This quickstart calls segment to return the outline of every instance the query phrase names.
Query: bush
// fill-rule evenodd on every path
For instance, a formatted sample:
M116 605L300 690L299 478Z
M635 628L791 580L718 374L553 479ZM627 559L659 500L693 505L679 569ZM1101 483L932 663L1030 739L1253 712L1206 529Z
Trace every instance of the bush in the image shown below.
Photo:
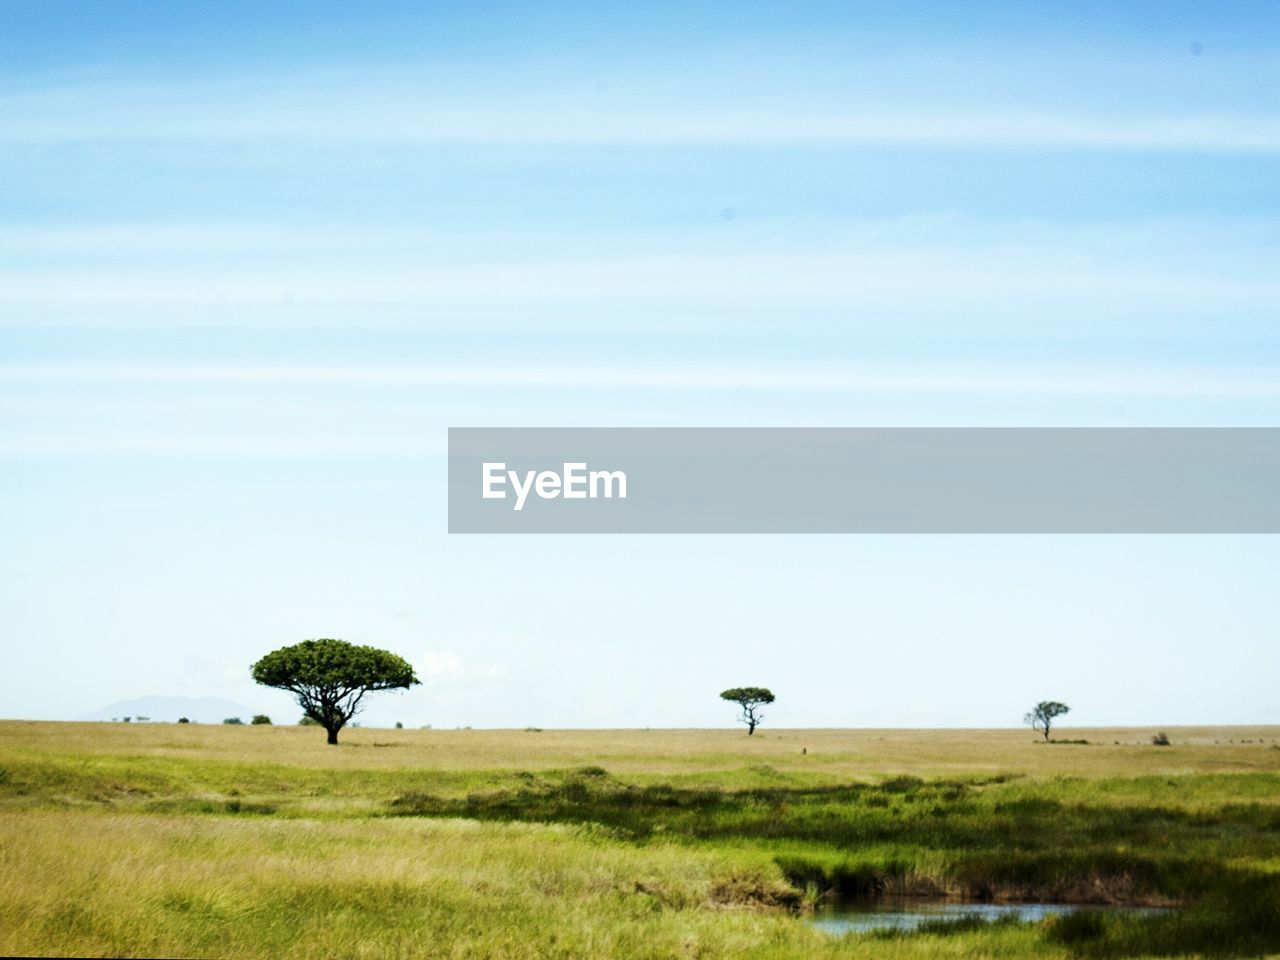
M909 793L917 790L924 785L924 781L919 777L908 775L901 775L884 781L879 788L888 793Z
M1100 913L1089 911L1077 911L1052 918L1048 925L1048 939L1052 942L1074 946L1103 937L1107 931L1106 917Z
M399 721L398 720L395 724L395 729L403 729L403 723Z
M318 725L318 721L308 715L304 714L298 721L298 726L313 726Z
M178 719L176 723L182 724L186 724L191 723L187 717L183 716Z
M252 717L251 722L252 725L272 725L272 722L269 716L264 714L257 714Z
M1168 736L1165 732L1160 732L1152 737L1152 744L1158 746L1167 746L1172 745Z
M243 721L238 717L232 717L230 718L225 718L222 722L227 725L243 725Z

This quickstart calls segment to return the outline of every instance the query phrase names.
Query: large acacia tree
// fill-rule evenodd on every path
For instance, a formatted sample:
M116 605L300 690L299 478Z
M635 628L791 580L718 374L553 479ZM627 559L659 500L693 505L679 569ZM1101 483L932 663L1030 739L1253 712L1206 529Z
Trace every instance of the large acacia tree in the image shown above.
M331 745L338 744L338 733L356 714L365 695L371 692L407 688L420 682L408 661L387 651L334 639L314 639L278 649L266 655L251 667L252 676L257 683L291 692L296 695L305 715L324 727Z
M757 725L764 719L764 715L760 711L760 707L774 702L775 696L769 689L761 687L740 687L727 689L719 695L722 699L735 703L740 707L742 712L738 719L748 726L748 736L752 735Z

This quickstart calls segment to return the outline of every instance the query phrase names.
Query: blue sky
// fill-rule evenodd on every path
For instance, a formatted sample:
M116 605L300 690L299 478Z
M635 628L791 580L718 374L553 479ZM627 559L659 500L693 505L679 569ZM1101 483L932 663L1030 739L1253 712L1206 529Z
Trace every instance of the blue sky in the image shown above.
M144 693L223 696L288 717L288 700L247 683L247 664L272 647L330 634L396 649L420 666L424 688L370 704L368 723L498 726L714 725L730 719L714 694L727 685L767 683L780 695L770 720L789 725L999 725L1015 723L1033 699L1066 699L1077 723L1273 722L1277 547L1268 537L447 537L443 451L448 425L1280 425L1280 13L1273 4L499 4L43 3L0 6L0 541L0 603L6 630L5 714L66 719Z

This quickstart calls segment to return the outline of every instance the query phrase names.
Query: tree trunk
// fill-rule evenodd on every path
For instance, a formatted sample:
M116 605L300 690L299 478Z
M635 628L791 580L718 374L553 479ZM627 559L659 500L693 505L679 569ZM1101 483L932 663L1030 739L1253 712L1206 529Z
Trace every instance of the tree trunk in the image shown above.
M754 730L756 726L756 721L752 720L748 722L748 736L753 735Z
M1050 728L1048 723L1046 723L1044 729L1044 738L1047 743L1049 740Z
M327 743L330 745L338 745L338 728L327 728Z

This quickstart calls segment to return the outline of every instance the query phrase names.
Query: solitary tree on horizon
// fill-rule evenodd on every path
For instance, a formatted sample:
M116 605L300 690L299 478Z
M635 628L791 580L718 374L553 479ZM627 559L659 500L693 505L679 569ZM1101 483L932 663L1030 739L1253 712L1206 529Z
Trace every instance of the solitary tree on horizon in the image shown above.
M1053 720L1057 717L1068 713L1070 709L1066 704L1054 701L1041 701L1029 712L1024 716L1024 722L1031 726L1033 730L1041 731L1046 742L1049 740L1050 730Z
M738 720L748 726L748 736L752 735L756 727L764 718L764 714L760 712L760 707L775 701L775 696L768 688L758 687L741 687L728 689L719 694L722 699L738 704L742 711Z
M314 639L278 649L260 659L251 669L253 679L260 684L289 691L295 695L306 716L325 728L330 746L338 744L338 732L355 716L366 693L407 688L420 683L409 663L397 655L374 647L356 645L337 639Z

